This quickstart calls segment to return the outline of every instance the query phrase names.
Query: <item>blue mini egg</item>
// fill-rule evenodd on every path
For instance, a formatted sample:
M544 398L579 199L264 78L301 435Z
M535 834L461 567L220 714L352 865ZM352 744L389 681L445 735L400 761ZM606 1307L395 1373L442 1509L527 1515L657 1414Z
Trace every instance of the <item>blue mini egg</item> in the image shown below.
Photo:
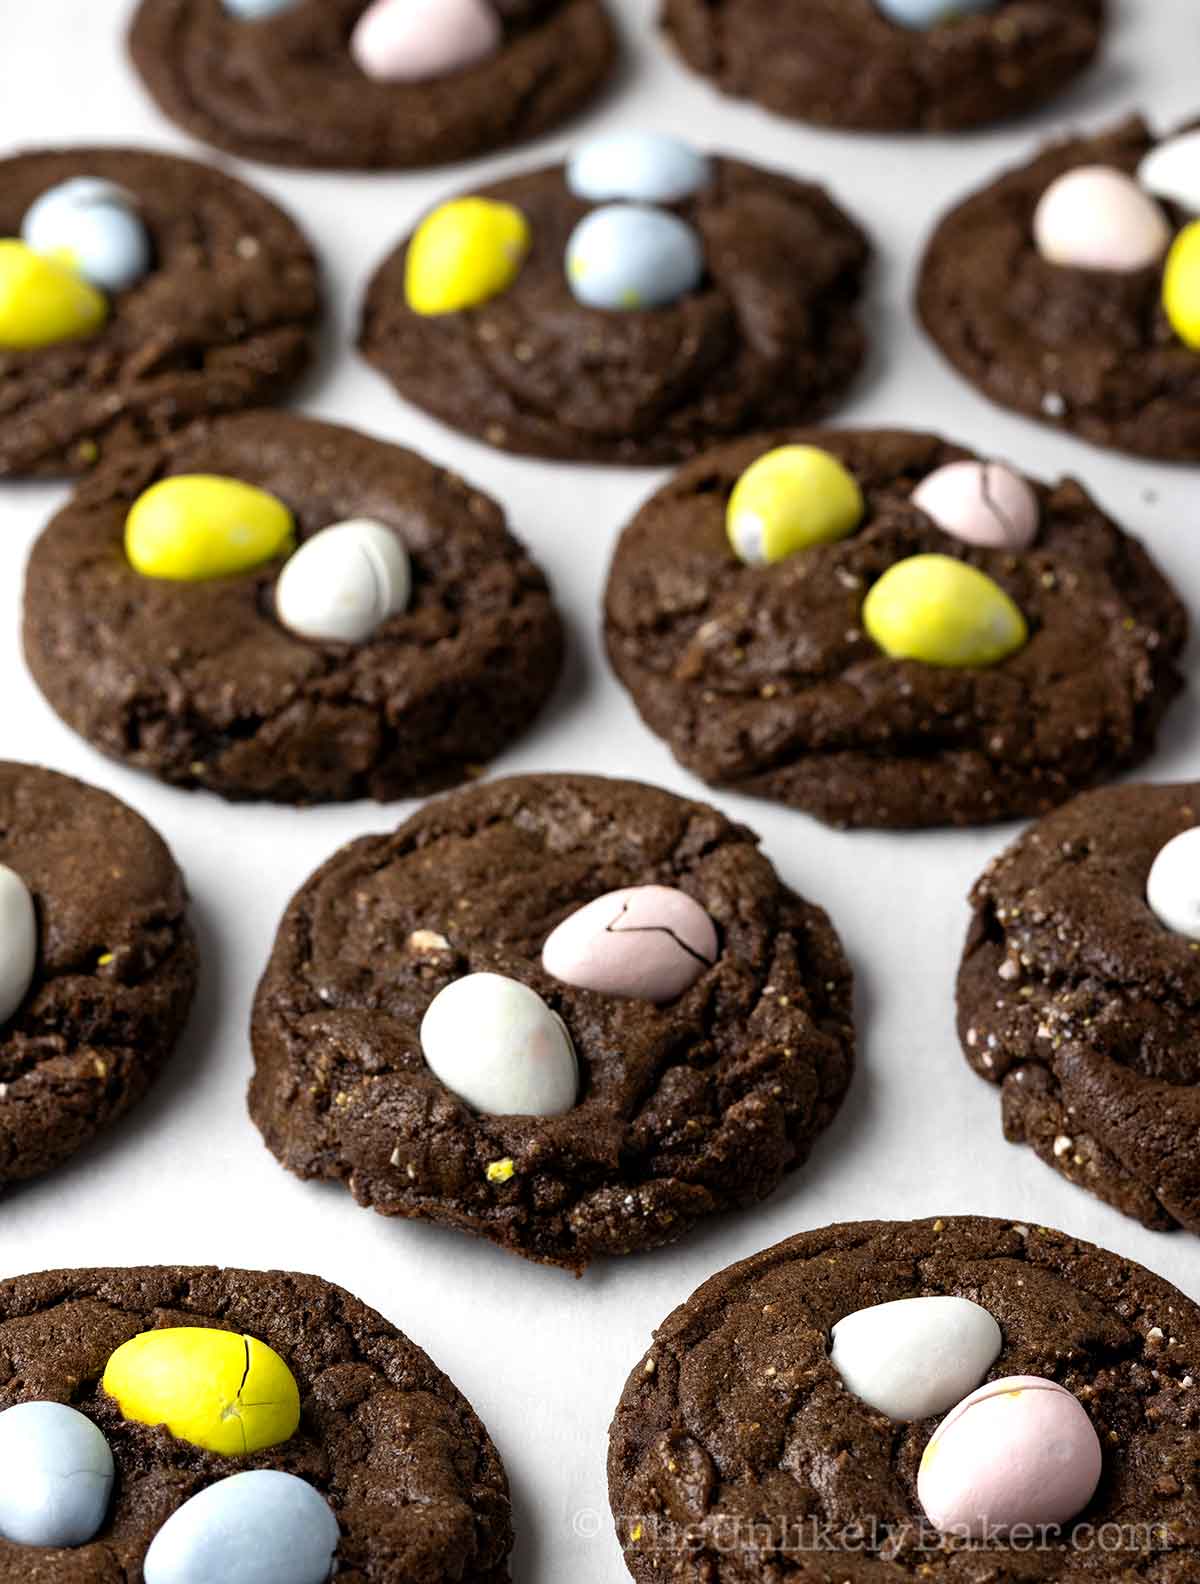
M331 1575L340 1533L337 1519L323 1496L305 1481L282 1471L252 1470L223 1479L199 1492L175 1511L153 1538L143 1565L144 1584L310 1584L325 1584Z
M75 178L46 191L29 207L22 224L22 238L35 252L46 254L68 253L79 274L92 285L106 292L122 292L149 274L152 254L150 238L129 193L115 184L90 178Z
M298 4L300 0L223 0L224 9L238 20L251 21L264 20L293 8Z
M103 1433L91 1420L67 1405L43 1400L16 1404L0 1414L0 1537L21 1545L52 1548L80 1546L93 1539L105 1521L114 1481L114 1459Z
M629 310L666 306L698 287L705 270L703 242L694 228L676 216L663 210L629 204L614 204L595 210L577 225L567 245L566 266L570 289L581 303L598 309Z
M913 29L928 29L965 16L986 13L995 9L1000 0L876 0L877 7L887 19L901 26Z
M707 185L711 178L711 165L708 158L683 141L665 134L630 130L602 134L577 147L567 164L566 181L572 194L593 203L623 200L645 203L673 203L688 198Z

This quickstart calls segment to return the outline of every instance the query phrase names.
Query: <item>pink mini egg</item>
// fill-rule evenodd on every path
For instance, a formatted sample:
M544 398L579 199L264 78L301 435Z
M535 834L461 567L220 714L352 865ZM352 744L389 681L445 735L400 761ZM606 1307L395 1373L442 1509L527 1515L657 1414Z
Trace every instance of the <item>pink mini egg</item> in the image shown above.
M918 1474L918 1495L927 1515L938 1531L979 1539L1021 1528L1057 1527L1065 1524L1085 1509L1099 1484L1103 1460L1099 1438L1083 1407L1073 1395L1054 1382L1040 1377L1016 1376L988 1383L963 1400L939 1426L927 1447Z
M719 945L715 923L699 904L682 891L657 884L617 890L595 899L566 918L545 941L542 959L544 970L566 984L619 997L663 1003L676 999L695 983L718 956Z
M912 503L928 515L944 532L970 545L1017 551L1031 547L1038 533L1040 511L1037 496L1026 480L1003 463L960 461L939 468L922 480L911 496Z
M504 35L499 17L487 0L376 0L361 16L350 41L351 54L363 72L374 80L390 82L414 82L447 76L482 61L498 51Z
M1068 171L1046 187L1034 216L1034 237L1042 257L1053 264L1098 271L1133 272L1155 265L1166 252L1172 233L1161 207L1122 170L1095 164Z

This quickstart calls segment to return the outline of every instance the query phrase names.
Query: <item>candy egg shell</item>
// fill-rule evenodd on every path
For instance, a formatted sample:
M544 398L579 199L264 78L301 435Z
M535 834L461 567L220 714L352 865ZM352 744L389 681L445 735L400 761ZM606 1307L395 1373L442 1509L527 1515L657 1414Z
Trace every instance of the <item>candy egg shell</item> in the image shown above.
M936 666L970 668L994 665L1018 651L1028 640L1028 628L1021 611L997 583L975 568L950 557L930 554L907 558L890 567L871 588L863 604L863 623L869 635L890 658L915 660Z
M200 581L249 571L289 550L293 541L294 525L290 511L270 493L235 479L208 475L180 475L163 479L145 491L132 506L126 522L125 541L129 561L141 575L179 581Z
M650 885L616 890L593 900L560 923L544 943L542 968L562 982L601 993L662 1003L677 999L716 961L719 945L715 923L693 898L676 888Z
M923 479L911 495L912 503L932 518L943 531L968 544L1017 551L1028 549L1037 537L1040 519L1038 498L1026 480L1002 463L961 461L941 467Z
M222 0L223 8L232 16L241 21L255 21L264 20L294 8L299 4L301 0Z
M984 14L997 8L999 0L876 0L877 7L887 19L901 26L912 29L929 29L968 15Z
M1179 834L1164 845L1154 860L1147 882L1147 900L1151 909L1166 928L1193 941L1200 941L1200 827L1195 827Z
M242 1455L282 1443L294 1435L300 1420L299 1391L293 1375L277 1352L255 1338L206 1327L175 1327L144 1332L124 1343L109 1358L103 1378L103 1389L115 1399L125 1419L149 1425L163 1424L176 1438L224 1455Z
M961 1402L934 1433L920 1466L917 1493L926 1513L939 1531L961 1533L971 1538L1020 1526L1063 1525L1082 1512L1095 1493L1104 1464L1098 1436L1082 1406L1073 1395L1055 1383L1036 1377L1012 1377L986 1385Z
M414 82L439 78L460 71L497 53L504 39L499 16L487 0L376 0L362 15L351 37L350 52L362 71L371 79L389 82Z
M1200 221L1194 221L1180 232L1171 249L1165 267L1163 287L1163 301L1164 309L1174 331L1187 346L1200 351Z
M727 510L727 533L737 556L749 565L776 563L803 549L845 538L859 526L866 511L859 483L837 458L816 446L797 445L778 448L763 455L743 473L731 495Z
M107 292L122 292L146 276L151 269L152 251L149 235L129 193L114 184L87 178L77 178L43 192L27 212L22 223L22 239L37 252L54 255L68 264L94 287Z
M628 130L601 134L586 141L573 152L566 168L566 181L571 193L594 204L622 200L647 204L680 202L707 186L711 177L711 161L684 141L665 134Z
M532 244L532 232L523 214L513 206L480 198L466 198L445 203L426 217L414 234L407 250L405 287L408 306L422 316L435 316L475 307L505 291L516 278Z
M0 863L0 1029L21 1006L32 982L36 965L38 939L36 914L32 897L23 880L10 868Z
M101 329L108 319L108 303L104 296L61 261L35 252L22 241L3 238L0 242L0 348L28 350L90 337Z
M1137 171L1138 182L1146 191L1193 214L1200 214L1200 128L1164 141L1144 157Z
M988 1311L968 1300L951 1295L892 1301L855 1312L833 1325L831 1359L849 1391L879 1412L898 1422L916 1421L945 1413L978 1385L1002 1350L1001 1328Z
M300 636L317 641L359 643L370 637L381 624L407 607L411 589L411 572L408 552L396 533L376 521L353 519L326 528L304 542L282 568L275 590L276 611L282 624Z
M669 305L695 289L704 277L705 266L703 242L693 227L670 212L634 204L613 204L594 210L577 225L567 245L566 266L569 284L576 298L586 306L613 311L644 309Z
M450 983L433 999L421 1023L420 1040L426 1063L437 1078L474 1109L484 1114L558 1116L570 1111L577 1101L579 1078L576 1054L566 1027L535 991L519 982L495 973L476 973Z
M1120 169L1093 164L1068 171L1051 183L1043 194L1034 216L1034 237L1044 259L1058 265L1099 271L1132 272L1154 265L1166 251L1172 234L1160 206Z
M14 1543L40 1547L75 1547L89 1542L102 1527L108 1510L115 1474L112 1453L100 1428L73 1408L53 1401L22 1402L0 1413L0 1536Z
M306 1481L276 1470L250 1470L221 1480L203 1490L179 1507L155 1535L143 1563L144 1584L284 1584L323 1584L331 1576L340 1535L338 1521L325 1498Z

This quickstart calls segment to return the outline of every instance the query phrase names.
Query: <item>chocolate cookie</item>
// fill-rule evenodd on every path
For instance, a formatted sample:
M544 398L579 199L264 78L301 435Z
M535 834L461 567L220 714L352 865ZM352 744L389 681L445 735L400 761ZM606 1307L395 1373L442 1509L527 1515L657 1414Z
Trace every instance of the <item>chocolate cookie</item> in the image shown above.
M395 1584L400 1579L432 1584L506 1584L512 1532L507 1480L498 1452L466 1400L419 1347L350 1294L313 1276L286 1273L177 1267L57 1271L0 1282L0 1355L6 1366L0 1388L0 1410L25 1402L68 1403L99 1427L111 1448L116 1474L113 1498L102 1528L91 1542L48 1550L0 1539L0 1580L5 1584L105 1584L140 1578L147 1551L168 1520L199 1493L249 1469L280 1470L309 1485L328 1502L338 1523L337 1577L351 1584ZM141 1333L193 1326L247 1335L277 1351L299 1387L300 1424L282 1444L245 1455L224 1456L172 1435L165 1425L132 1422L100 1383L112 1353Z
M498 47L484 58L445 73L421 74L414 80L387 80L367 75L350 48L355 29L368 8L368 0L299 0L263 20L242 19L222 0L141 0L128 40L135 66L163 112L199 138L242 157L298 167L397 168L431 166L475 157L543 134L593 99L613 72L618 50L616 34L603 0L485 0L498 17Z
M609 1458L610 1496L627 1565L639 1584L668 1577L683 1584L739 1584L783 1578L873 1584L876 1580L1121 1581L1141 1576L1181 1584L1194 1577L1200 1515L1193 1446L1200 1428L1200 1309L1170 1284L1127 1260L1052 1230L963 1216L934 1221L848 1224L800 1234L713 1277L665 1321L627 1383L613 1422ZM882 1304L932 1297L967 1299L998 1321L997 1343L980 1358L989 1382L1024 1377L1024 1387L1053 1383L1076 1399L1071 1411L1103 1453L1100 1487L1086 1507L1056 1530L1001 1533L968 1546L935 1530L918 1497L918 1468L941 1414L915 1421L894 1420L854 1393L830 1355L830 1332L849 1316ZM913 1359L917 1379L927 1386L950 1366L950 1349L938 1348L935 1323ZM854 1358L869 1376L879 1360ZM1009 1397L1010 1416L1025 1409Z
M531 232L531 248L512 284L480 304L457 312L418 314L407 300L410 245L405 243L384 262L367 290L360 341L362 352L409 401L499 448L553 458L647 465L678 461L731 434L818 417L841 398L863 360L865 337L855 314L870 248L862 232L819 187L734 160L712 159L704 187L664 209L691 229L703 273L696 287L659 306L624 311L588 306L573 293L567 274L567 250L577 226L598 207L570 191L562 167L545 168L480 190L482 197L520 210Z
M316 263L304 237L287 215L257 192L215 168L142 150L90 148L26 153L0 162L0 236L16 238L35 201L62 184L85 177L122 188L148 244L147 274L107 294L107 318L93 333L34 346L10 345L0 333L0 398L5 416L0 431L0 477L80 473L124 448L145 447L195 418L273 402L284 394L309 365L320 308Z
M694 460L642 507L617 544L606 593L605 638L611 662L647 724L703 779L800 807L835 825L904 827L977 823L1039 813L1150 754L1161 718L1180 686L1177 663L1188 625L1180 602L1139 543L1114 525L1073 480L1049 486L1008 474L1029 497L1034 542L1021 549L965 544L912 502L913 492L936 472L971 455L937 438L905 431L796 431L743 441ZM863 628L869 592L896 563L924 555L954 558L982 571L1015 602L1029 627L1028 641L1008 658L983 666L930 664L886 654ZM846 538L809 547L771 565L745 565L731 548L726 522L732 493L751 463L785 445L813 445L846 465L862 492L861 522Z
M24 651L35 680L64 719L101 750L183 787L206 787L225 796L306 803L367 796L388 801L463 779L530 723L554 686L562 660L563 633L543 576L506 528L503 512L490 498L410 452L339 427L281 413L257 413L195 426L167 445L127 455L89 479L43 533L30 558L25 595ZM236 575L193 581L142 575L129 560L124 541L130 509L158 481L197 473L225 475L266 489L290 510L301 545L341 519L371 518L398 538L412 565L409 607L388 617L359 643L306 638L284 626L273 608L281 556Z
M1076 799L1028 831L990 866L971 893L974 912L958 982L959 1029L966 1058L976 1072L1001 1088L1004 1134L1013 1143L1027 1143L1060 1174L1153 1229L1183 1228L1200 1234L1200 1071L1194 1059L1191 1010L1200 997L1200 964L1195 943L1162 924L1147 901L1147 880L1161 847L1200 819L1200 784L1109 788Z
M1200 354L1175 335L1162 306L1162 257L1135 269L1082 268L1049 261L1039 249L1033 222L1043 196L1054 181L1077 168L1103 166L1131 175L1160 142L1136 116L1103 134L1057 142L1024 166L1011 170L958 205L937 226L921 266L916 305L926 331L960 372L993 401L1071 432L1098 445L1165 460L1200 461ZM1169 204L1163 207L1166 237L1183 223L1183 213Z
M643 785L587 776L511 777L434 802L390 835L361 838L334 856L304 885L287 910L253 1008L250 1112L279 1160L300 1176L344 1181L360 1203L379 1212L452 1224L535 1260L580 1271L597 1255L629 1253L672 1242L706 1215L759 1202L804 1160L843 1099L854 1063L850 971L826 914L785 888L749 833L710 808ZM557 1115L496 1114L468 1104L432 1071L431 1004L470 975L501 976L541 1009L551 1037L573 1042L579 1072ZM558 978L542 964L543 947L557 926L602 895L613 917L596 929L602 944L618 945L626 905L610 893L628 887L670 887L677 903L715 922L715 947L697 949L687 988L662 1005L646 999L645 986L607 993ZM498 1028L470 1019L455 1057L491 1056ZM636 937L648 954L672 944L668 930L641 924Z
M1105 0L1003 0L982 14L955 16L927 27L906 27L888 18L874 0L794 0L783 8L774 0L664 0L663 25L689 67L713 79L724 92L752 99L778 114L825 125L877 131L949 131L1001 120L1056 96L1091 62L1100 45L1105 21Z
M185 884L164 842L138 814L105 792L42 768L0 761L0 1042L0 1185L34 1177L61 1163L124 1114L143 1094L180 1037L195 987L197 967L194 939L185 915Z

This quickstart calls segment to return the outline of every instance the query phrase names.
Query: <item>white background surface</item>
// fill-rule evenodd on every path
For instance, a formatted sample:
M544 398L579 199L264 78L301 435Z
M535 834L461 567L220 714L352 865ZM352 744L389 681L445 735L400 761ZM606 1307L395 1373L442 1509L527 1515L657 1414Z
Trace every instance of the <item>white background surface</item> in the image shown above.
M499 1444L513 1483L518 1534L516 1584L613 1584L626 1577L606 1512L606 1429L623 1382L660 1319L712 1272L793 1232L843 1219L980 1212L1056 1225L1140 1260L1200 1299L1200 1243L1143 1231L1001 1140L998 1094L966 1069L953 1034L952 993L971 880L1016 828L918 835L832 833L804 816L728 794L710 794L727 813L753 824L786 880L831 910L859 975L860 1067L849 1102L808 1166L759 1210L710 1224L673 1250L600 1266L578 1282L448 1231L375 1217L338 1188L307 1186L285 1174L264 1148L244 1109L249 1004L283 905L313 867L352 835L386 828L410 810L359 805L313 811L227 806L212 796L172 791L104 760L58 722L28 680L17 644L20 587L27 548L66 492L58 487L0 485L0 755L43 762L109 788L143 812L167 837L188 875L204 960L200 998L182 1047L150 1097L125 1123L65 1168L0 1204L0 1274L86 1264L205 1262L309 1270L348 1286L423 1344L469 1396ZM1138 105L1165 127L1197 112L1200 18L1193 0L1118 0L1107 62L1045 115L995 133L919 141L823 134L723 100L680 68L655 38L652 0L617 0L631 50L623 83L583 125L647 124L821 179L867 223L880 248L868 306L876 352L842 419L930 427L1047 476L1074 472L1154 553L1200 613L1200 500L1196 473L1110 457L992 408L945 367L917 331L907 307L917 250L935 213L1062 125L1102 125ZM372 267L425 206L466 184L562 152L580 126L532 150L433 175L341 177L246 167L242 173L285 204L307 228L325 262L333 322L323 364L299 399L307 410L416 447L497 495L548 573L572 625L569 672L550 712L494 769L629 773L692 796L705 793L642 726L601 660L597 612L610 550L621 524L664 473L575 468L507 458L452 434L402 404L349 350L361 291ZM0 152L41 143L129 142L204 156L153 110L123 57L127 0L2 0ZM1195 695L1174 707L1151 777L1200 775L1200 723Z

